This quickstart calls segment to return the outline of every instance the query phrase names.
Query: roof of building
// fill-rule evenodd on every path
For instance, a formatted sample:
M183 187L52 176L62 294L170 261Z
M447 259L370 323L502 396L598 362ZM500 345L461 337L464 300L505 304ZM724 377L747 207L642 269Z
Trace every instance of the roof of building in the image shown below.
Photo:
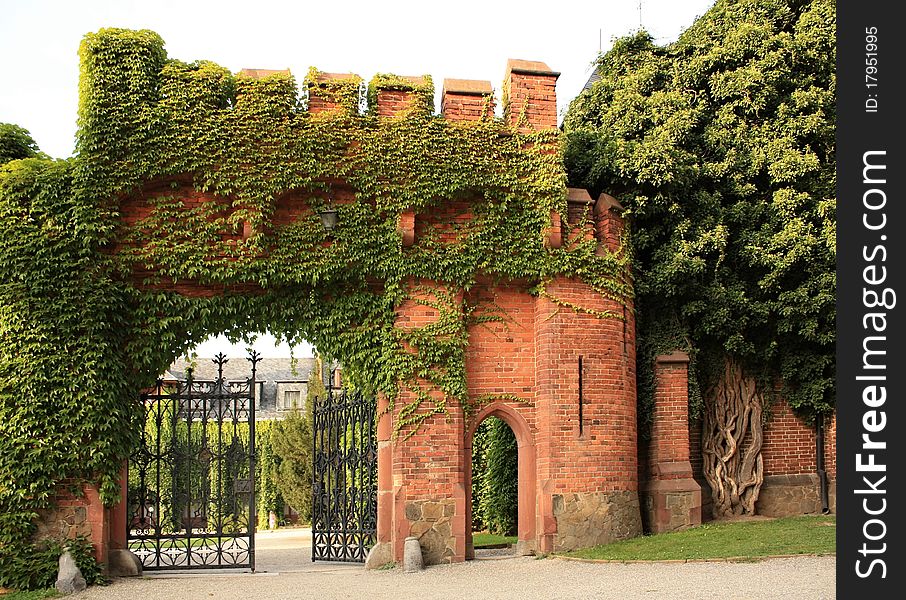
M316 367L316 358L262 358L258 363L256 369L256 381L282 382L295 381L308 381ZM200 357L192 361L177 359L167 370L163 379L182 380L186 379L186 369L190 366L194 368L193 377L198 380L212 380L217 378L217 366L212 358ZM228 380L244 380L250 376L250 364L245 358L229 358L223 367L223 377Z
M594 83L598 81L602 78L598 70L597 65L593 70L583 89L583 91L591 89Z

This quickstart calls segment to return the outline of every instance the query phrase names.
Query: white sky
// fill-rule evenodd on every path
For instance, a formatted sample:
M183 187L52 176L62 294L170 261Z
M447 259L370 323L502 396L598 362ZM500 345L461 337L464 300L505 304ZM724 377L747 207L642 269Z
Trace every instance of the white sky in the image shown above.
M431 74L439 92L444 78L489 79L498 95L508 57L542 61L561 74L557 87L560 115L585 84L601 44L606 52L613 39L640 28L639 0L600 0L596 2L488 2L336 1L134 0L0 0L0 122L15 123L29 130L42 150L55 158L69 157L74 149L78 85L78 47L82 37L103 27L148 28L163 36L169 56L189 62L201 59L211 60L235 72L243 68L289 68L300 81L312 64L325 72L355 72L368 81L377 72L405 75ZM672 41L712 4L714 0L642 0L641 23L661 43ZM257 344L265 351L268 341Z

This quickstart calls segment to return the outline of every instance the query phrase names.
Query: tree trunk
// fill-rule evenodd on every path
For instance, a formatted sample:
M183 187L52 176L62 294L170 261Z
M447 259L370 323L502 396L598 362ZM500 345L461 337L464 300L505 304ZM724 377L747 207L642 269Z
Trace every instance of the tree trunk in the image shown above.
M762 414L763 395L757 391L754 379L745 376L740 366L727 357L723 375L718 383L708 391L705 404L703 428L703 445L704 475L712 490L713 513L716 518L746 514L755 515L755 506L763 481L763 462L761 452L763 441Z

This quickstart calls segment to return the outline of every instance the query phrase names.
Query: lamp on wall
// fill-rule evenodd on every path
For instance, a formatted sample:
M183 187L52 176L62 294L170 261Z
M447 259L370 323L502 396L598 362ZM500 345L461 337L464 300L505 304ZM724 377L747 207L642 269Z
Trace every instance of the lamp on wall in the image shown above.
M334 230L338 222L338 211L330 205L318 210L318 215L321 221L323 227L328 233Z
M334 230L338 222L338 212L333 204L333 196L330 190L328 190L327 204L317 211L323 227L325 231L329 233Z

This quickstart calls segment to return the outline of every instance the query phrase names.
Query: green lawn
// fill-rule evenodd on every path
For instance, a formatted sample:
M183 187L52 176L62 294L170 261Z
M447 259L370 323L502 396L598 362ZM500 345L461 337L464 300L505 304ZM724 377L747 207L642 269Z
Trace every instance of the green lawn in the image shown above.
M14 591L4 595L0 591L0 597L3 600L41 600L47 598L54 598L59 596L55 589L51 588L42 590L26 591Z
M517 542L517 536L509 536L497 535L486 533L473 533L473 547L478 548L494 545L509 544L513 544Z
M739 557L744 559L777 555L812 554L835 553L835 516L801 516L778 519L710 523L683 531L635 538L607 545L581 549L563 554L564 556L591 559L630 560L675 560L728 558Z

